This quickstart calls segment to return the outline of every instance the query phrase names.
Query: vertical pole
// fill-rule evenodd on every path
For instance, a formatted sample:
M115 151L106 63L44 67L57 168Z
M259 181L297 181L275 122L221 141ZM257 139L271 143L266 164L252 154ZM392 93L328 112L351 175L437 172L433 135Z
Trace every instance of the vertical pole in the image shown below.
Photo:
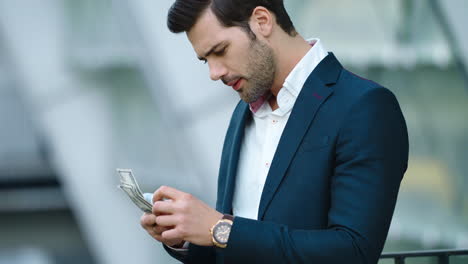
M449 264L450 261L449 256L448 254L446 254L438 256L438 264Z
M395 264L405 264L405 257L399 256L400 257L395 257Z

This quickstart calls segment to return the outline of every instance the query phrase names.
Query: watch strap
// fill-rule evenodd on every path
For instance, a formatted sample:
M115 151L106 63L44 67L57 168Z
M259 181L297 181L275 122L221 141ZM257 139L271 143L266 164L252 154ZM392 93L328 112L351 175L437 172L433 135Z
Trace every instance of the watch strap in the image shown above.
M234 221L234 216L228 214L224 214L222 218L222 219L226 219L229 220Z

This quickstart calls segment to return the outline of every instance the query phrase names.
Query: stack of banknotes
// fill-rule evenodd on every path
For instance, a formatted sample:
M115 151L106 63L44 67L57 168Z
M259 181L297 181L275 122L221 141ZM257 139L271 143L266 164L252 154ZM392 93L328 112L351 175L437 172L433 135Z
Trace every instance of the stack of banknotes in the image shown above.
M131 169L117 169L117 171L120 176L120 185L117 186L125 192L135 205L140 208L143 212L150 213L152 212L152 201L153 193L142 193L134 176Z

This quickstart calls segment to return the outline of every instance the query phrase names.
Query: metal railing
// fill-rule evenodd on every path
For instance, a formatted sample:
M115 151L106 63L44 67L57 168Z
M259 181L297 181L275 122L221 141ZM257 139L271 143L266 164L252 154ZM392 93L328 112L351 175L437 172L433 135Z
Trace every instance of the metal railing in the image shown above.
M456 250L439 250L417 251L413 251L393 253L385 253L381 255L380 259L394 259L394 264L405 264L405 260L408 258L431 257L437 258L439 264L450 264L450 256L468 256L468 249L460 249Z

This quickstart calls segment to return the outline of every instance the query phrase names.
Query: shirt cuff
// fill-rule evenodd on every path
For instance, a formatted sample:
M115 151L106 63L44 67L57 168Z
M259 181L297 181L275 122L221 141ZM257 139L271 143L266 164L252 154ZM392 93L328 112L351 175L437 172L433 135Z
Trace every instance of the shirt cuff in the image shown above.
M176 248L169 246L166 245L168 248L174 251L181 253L187 253L189 248L190 243L186 241L185 241L182 247L180 248Z

